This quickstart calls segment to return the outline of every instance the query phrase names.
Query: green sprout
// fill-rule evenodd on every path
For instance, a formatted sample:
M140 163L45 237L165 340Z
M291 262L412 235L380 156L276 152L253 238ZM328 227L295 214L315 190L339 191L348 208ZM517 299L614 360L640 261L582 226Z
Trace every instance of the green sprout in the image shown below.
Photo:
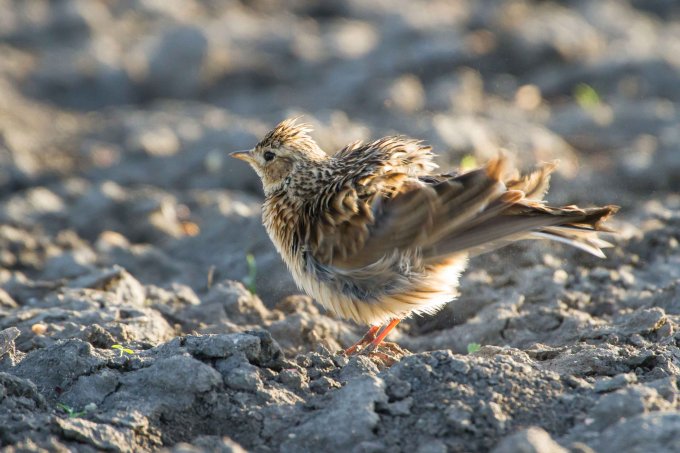
M67 414L68 418L75 418L80 417L86 413L86 411L77 411L69 406L65 404L61 403L57 403L57 407Z
M576 101L581 108L585 110L589 110L595 108L601 104L601 100L600 96L596 90L591 86L585 83L579 83L574 89L573 95Z
M120 354L120 358L121 357L125 354L130 354L130 355L134 354L134 351L119 344L115 344L111 346L112 349L116 349L119 350Z
M467 350L468 354L473 354L475 353L481 349L481 345L478 343L476 343L472 342L474 343L469 343L467 346Z
M248 275L244 278L244 282L247 288L251 294L256 294L256 284L257 268L255 258L253 254L249 253L246 256L246 261L248 269Z
M473 155L470 154L463 156L460 162L460 166L459 167L461 171L468 171L473 169L477 167L478 165L476 157Z

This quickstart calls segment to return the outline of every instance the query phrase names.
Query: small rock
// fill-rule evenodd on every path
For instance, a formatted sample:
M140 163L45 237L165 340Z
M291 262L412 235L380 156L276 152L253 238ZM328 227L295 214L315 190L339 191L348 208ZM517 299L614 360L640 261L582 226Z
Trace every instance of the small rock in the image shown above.
M229 370L224 374L224 381L227 386L235 390L239 390L253 392L261 388L263 384L258 372L257 367L247 364L245 364L239 367Z
M133 431L125 428L115 427L105 424L100 424L79 418L69 419L56 418L55 421L65 439L70 439L87 444L97 449L104 450L122 452L135 450L134 435Z
M336 367L343 367L345 366L349 363L349 359L346 355L342 354L335 354L332 359Z
M47 331L48 328L47 325L40 323L36 323L31 326L31 331L36 335L44 335Z
M305 382L305 379L301 373L294 369L285 369L279 373L279 379L281 383L295 390L301 390Z
M89 405L94 405L95 408L104 401L107 396L115 392L119 382L119 374L109 369L105 369L100 372L91 375L81 376L68 388L60 395L59 401L75 408L85 408Z
M381 412L389 414L395 416L406 416L411 414L411 408L413 404L413 397L407 397L407 398L391 403L385 403L377 405L376 409Z
M338 382L327 376L322 376L310 382L309 385L310 390L316 393L323 394L327 392L333 388L338 388L341 386Z
M200 305L188 307L182 316L209 324L214 324L222 322L234 322L240 324L262 325L271 314L258 297L250 293L241 283L233 281L223 281L213 285L208 293L203 299Z
M299 354L301 355L296 356L295 360L298 365L305 368L309 368L313 366L313 362L312 362L311 358L306 355L305 355Z
M465 361L466 360L458 359L455 358L450 360L450 365L453 370L459 373L464 374L468 374L471 368L469 362Z
M111 348L111 346L117 343L116 338L107 330L99 324L93 324L87 328L85 332L85 336L86 340L96 348L107 349Z
M244 333L260 338L260 353L255 362L260 366L276 370L280 370L284 364L284 356L283 351L280 346L267 330L249 330Z
M378 441L375 430L380 420L379 415L375 413L375 405L379 402L387 402L387 397L384 392L384 383L379 379L372 376L365 377L353 380L344 387L329 394L331 398L325 409L314 413L302 423L289 429L283 442L278 448L282 451L350 451L359 443Z
M18 308L18 304L14 300L3 288L0 288L0 308Z
M500 405L494 402L489 402L482 410L482 412L489 423L493 426L500 430L504 430L508 421L511 418L505 413Z
M191 354L199 357L212 358L225 358L230 356L239 352L245 354L249 361L254 361L258 359L261 353L261 348L260 339L256 336L245 334L220 334L216 335L192 336L187 336L185 344L188 350Z
M110 268L102 269L82 276L73 280L68 283L68 288L83 288L94 289L112 293L115 295L115 301L121 304L125 304L143 308L146 297L145 290L142 284L123 268L117 265L115 265Z
M8 353L13 355L15 351L15 340L20 334L20 330L15 327L10 327L1 331L0 332L0 357L1 357Z
M594 388L595 392L600 393L610 392L616 390L617 390L630 384L633 384L637 382L637 376L633 373L626 373L624 374L620 374L611 378L607 377L599 379L595 384Z
M408 396L411 392L411 384L407 381L398 378L393 376L389 376L386 380L387 387L386 392L389 397L394 400L399 400L404 398Z
M605 395L599 400L588 414L594 419L593 429L603 429L616 423L623 419L632 417L638 414L651 410L665 410L670 409L670 405L667 400L662 398L655 389L645 386L637 385L624 388Z
M663 309L656 307L639 309L624 318L621 324L621 329L622 333L629 335L639 334L644 335L660 329L664 324L669 322Z
M646 385L657 390L658 393L671 404L675 405L678 399L678 394L679 396L677 381L675 376L670 376L668 377L649 382Z
M569 449L570 453L598 453L587 445L581 442L575 442L569 445Z
M193 439L190 444L188 443L179 443L175 445L171 451L173 453L199 453L208 451L216 453L246 453L246 450L237 443L228 437L223 437L207 435L203 435Z
M75 250L66 251L49 259L45 264L45 268L43 278L53 280L64 278L73 278L87 273L93 271L93 266L97 259L96 254L88 247L83 247Z
M446 421L458 432L464 432L472 429L472 408L461 402L453 402L445 411Z
M84 406L84 410L87 412L92 412L96 411L98 407L96 403L91 402Z
M567 273L564 269L556 269L553 275L553 280L556 284L563 285L568 281L568 277L569 277Z
M169 127L164 126L160 127L141 130L139 134L132 138L132 141L129 146L134 149L138 149L147 154L153 156L167 156L175 154L179 151L181 144L176 134Z
M647 414L641 414L621 422L608 429L603 433L599 433L593 446L595 451L602 453L641 452L675 452L680 451L680 415L676 412L656 412Z
M360 355L351 357L347 365L343 367L338 377L341 382L348 382L353 378L360 376L371 375L377 375L379 371L377 365L369 358L365 356Z
M222 386L224 381L223 376L214 368L185 354L156 359L152 365L120 375L120 385L115 393L107 398L106 404L122 407L131 400L141 400L138 410L152 411L164 408L164 410L182 412L193 406L198 395L205 395L214 391Z
M501 440L492 451L492 453L567 453L568 451L553 440L549 434L541 428L535 427L530 428L520 431Z
M54 399L65 389L69 387L79 376L92 374L103 367L107 360L94 350L90 344L76 339L59 341L47 347L31 351L12 371L17 376L31 379L43 392L48 399Z
M331 369L335 367L335 365L331 357L329 357L330 353L326 350L320 353L318 352L314 352L310 353L310 357L314 366L318 368L325 369Z

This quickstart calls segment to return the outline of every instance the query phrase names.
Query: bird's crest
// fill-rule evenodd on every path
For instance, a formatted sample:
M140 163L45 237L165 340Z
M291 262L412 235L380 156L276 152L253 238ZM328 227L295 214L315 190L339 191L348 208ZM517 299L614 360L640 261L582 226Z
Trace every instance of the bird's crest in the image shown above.
M309 149L316 148L316 144L309 135L313 128L309 124L303 123L297 124L298 117L284 120L273 129L258 143L257 147L262 148L278 148L283 145L287 145L294 148Z

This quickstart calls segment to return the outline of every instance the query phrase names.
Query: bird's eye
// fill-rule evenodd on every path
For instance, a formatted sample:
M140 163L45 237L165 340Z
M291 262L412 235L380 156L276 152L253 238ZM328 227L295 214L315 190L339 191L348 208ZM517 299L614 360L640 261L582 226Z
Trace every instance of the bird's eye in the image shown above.
M275 154L274 152L270 151L266 151L263 155L265 161L270 161L274 159L276 155Z

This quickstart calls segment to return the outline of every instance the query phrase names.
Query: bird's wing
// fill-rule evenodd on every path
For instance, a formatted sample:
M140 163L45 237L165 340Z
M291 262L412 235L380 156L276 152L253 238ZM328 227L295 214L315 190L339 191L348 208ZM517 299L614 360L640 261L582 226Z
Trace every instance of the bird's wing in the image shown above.
M370 264L385 254L385 245L377 245L389 236L394 246L398 242L406 248L416 235L423 234L422 225L434 211L434 206L429 206L437 196L432 189L422 190L428 186L419 181L418 177L426 177L436 169L431 148L418 141L402 137L387 137L368 144L352 143L334 155L338 176L333 184L329 184L315 199L310 209L310 222L303 226L302 236L309 250L320 263L348 267Z
M490 161L485 167L464 174L443 178L416 177L400 171L373 172L354 179L347 179L342 187L331 187L323 197L314 229L308 229L307 248L318 262L340 269L357 269L371 264L396 250L420 250L425 263L434 264L458 253L480 254L525 237L544 237L565 242L598 255L603 242L597 239L596 230L605 230L600 224L617 209L613 205L601 208L583 209L572 206L552 208L539 201L548 186L549 175L555 165L549 164L521 177L517 173L507 171L507 161L503 157Z
M307 247L319 262L341 268L355 268L370 265L392 251L411 249L433 246L459 229L466 226L492 203L496 204L489 213L494 212L517 198L514 192L506 192L503 184L489 177L483 168L457 178L449 178L434 184L428 184L403 173L391 173L373 176L368 180L351 183L322 197L322 207L316 211L322 213L314 223L316 228L308 230ZM501 198L504 192L510 194Z
M359 142L352 143L334 154L334 158L337 162L341 162L353 178L371 177L378 177L392 173L402 173L412 176L419 176L430 175L438 166L433 162L434 155L430 146L426 146L421 141L402 136L388 136L366 144Z

